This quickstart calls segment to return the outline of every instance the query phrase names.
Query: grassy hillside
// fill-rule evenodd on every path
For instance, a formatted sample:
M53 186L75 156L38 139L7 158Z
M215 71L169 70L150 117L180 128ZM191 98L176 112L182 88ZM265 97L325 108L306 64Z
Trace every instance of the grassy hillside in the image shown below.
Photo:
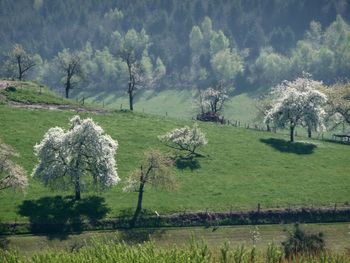
M6 85L10 87L14 87L15 89L11 88L7 88L3 87L0 91L1 94L11 101L23 103L48 104L55 104L59 105L63 104L68 105L74 105L79 104L72 100L66 99L60 96L51 90L46 86L34 82L6 81Z
M221 210L253 208L259 203L264 207L272 207L294 205L325 205L335 202L350 202L350 178L348 174L350 170L349 156L350 150L349 146L317 141L309 141L313 144L298 143L291 145L285 142L285 136L233 127L210 124L200 124L209 139L209 145L201 151L206 157L197 159L194 163L178 163L176 170L180 186L176 192L146 189L144 207L152 211L156 210L161 213L189 210ZM119 141L120 146L117 155L118 171L120 178L125 179L129 172L139 166L143 151L151 147L173 154L170 150L157 141L157 135L162 134L169 130L189 123L189 122L137 113L118 112L110 114L100 115L83 114L84 117L90 116L102 126L108 134ZM68 120L75 113L60 111L14 109L6 106L0 106L1 140L13 146L22 156L17 160L30 174L36 162L33 152L33 147L50 127L57 126L67 127ZM25 195L11 192L1 193L0 220L24 220L17 207L26 199L36 200L48 196L71 193L53 192L31 179L30 186ZM126 209L133 209L136 202L136 193L122 193L123 179L119 185L101 194L110 209L107 216L112 217L116 216ZM83 197L90 195L85 193Z
M189 119L196 116L198 112L198 107L195 102L197 98L197 92L192 90L178 90L174 89L172 90L166 90L157 92L149 91L139 92L135 98L135 110L139 112L143 112L156 114L164 116L167 114L169 116L178 118ZM247 93L243 93L232 97L225 105L224 115L227 119L234 120L239 120L243 122L254 122L256 117L257 111L254 102L254 97ZM113 95L109 93L107 94L101 94L93 96L86 94L85 95L90 102L94 102L100 105L105 104L107 108L116 109L120 109L121 107L128 110L128 99L127 95ZM84 95L82 92L79 97Z

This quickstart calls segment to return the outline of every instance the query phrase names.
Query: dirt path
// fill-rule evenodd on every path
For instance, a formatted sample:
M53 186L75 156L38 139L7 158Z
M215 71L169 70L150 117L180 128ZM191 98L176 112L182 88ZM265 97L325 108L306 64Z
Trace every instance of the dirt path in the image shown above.
M107 113L110 111L103 109L89 108L76 106L72 105L68 105L48 104L29 104L11 101L10 102L9 100L8 105L15 108L36 109L57 110L61 110L79 112L93 113L100 114Z

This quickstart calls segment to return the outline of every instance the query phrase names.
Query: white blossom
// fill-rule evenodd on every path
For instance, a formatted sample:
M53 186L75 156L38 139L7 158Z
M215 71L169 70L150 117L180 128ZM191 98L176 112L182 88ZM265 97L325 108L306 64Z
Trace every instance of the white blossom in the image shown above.
M201 108L202 113L210 112L217 113L221 111L225 102L228 98L226 89L221 86L220 87L219 89L215 89L211 87L208 88L200 94L200 99L199 103Z
M272 94L274 100L272 108L267 113L265 119L265 123L269 123L273 124L277 127L283 128L289 126L292 132L294 131L294 127L298 125L302 125L312 129L321 130L325 130L324 119L326 114L324 108L327 98L323 93L317 90L318 87L322 85L322 83L311 79L309 75L304 75L304 76L293 81L285 81L273 89Z
M66 188L73 184L75 185L76 191L85 186L90 185L103 187L109 187L118 183L119 179L116 170L116 163L114 158L118 145L117 141L113 140L110 136L105 134L102 128L93 122L91 118L82 119L78 116L74 116L70 121L70 128L66 131L59 127L51 128L44 136L42 141L34 147L35 153L39 161L39 163L34 170L32 175L44 182L45 185Z
M4 144L0 144L0 191L10 188L18 188L22 189L27 188L28 182L25 170L20 166L11 160L12 157L20 157L9 145Z
M187 126L181 128L177 128L161 136L158 136L159 140L165 143L167 146L181 150L189 151L191 154L195 154L195 152L198 147L206 145L208 143L204 133L200 129L196 123L191 128Z

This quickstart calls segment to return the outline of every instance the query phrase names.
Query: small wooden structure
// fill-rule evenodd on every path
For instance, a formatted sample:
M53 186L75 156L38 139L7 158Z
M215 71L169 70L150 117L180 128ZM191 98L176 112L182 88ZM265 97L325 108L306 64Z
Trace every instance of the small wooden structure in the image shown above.
M341 140L339 141L346 142L350 143L350 132L343 134L333 134L333 139L336 141Z

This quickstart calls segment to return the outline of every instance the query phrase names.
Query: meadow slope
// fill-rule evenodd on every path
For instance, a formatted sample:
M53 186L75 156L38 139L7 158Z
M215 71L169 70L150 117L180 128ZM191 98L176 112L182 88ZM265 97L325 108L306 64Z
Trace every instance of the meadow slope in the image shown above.
M198 106L196 102L198 99L198 92L194 90L187 90L167 89L169 90L153 91L151 90L141 91L135 95L135 110L139 112L151 113L163 116L167 115L173 117L184 119L190 119L198 114ZM238 120L247 123L252 123L256 122L257 110L255 104L255 100L256 94L246 93L241 93L230 97L225 104L223 114L226 119L233 120ZM85 94L83 92L78 95L79 98L85 96L88 101L96 104L103 105L110 109L119 109L121 108L128 109L128 98L126 94L113 94L112 92L95 95Z
M208 146L199 151L205 156L191 163L179 161L175 168L180 186L175 192L168 192L146 188L144 199L144 208L161 213L204 210L208 209L220 211L232 209L252 209L260 202L262 208L271 207L326 205L336 202L345 203L350 201L350 179L349 146L315 140L308 141L309 144L301 143L290 144L286 142L288 138L281 135L228 126L200 123L200 126L207 135L209 141ZM158 148L172 156L176 153L158 142L157 136L175 128L192 122L146 114L125 112L116 112L102 115L83 113L82 117L91 117L101 125L109 135L120 142L117 155L118 173L122 180L119 185L101 194L109 208L108 217L114 217L129 209L133 209L136 203L137 193L122 193L122 187L129 172L139 166L143 151L151 147ZM57 126L67 127L68 120L76 113L69 111L15 109L0 104L0 139L14 148L21 156L17 160L30 174L36 163L36 159L33 153L33 147L50 127ZM18 207L25 200L37 200L46 196L72 193L68 192L51 191L32 179L29 187L24 195L14 192L1 193L0 221L22 221L28 219L19 213ZM95 193L82 193L84 198ZM299 141L303 138L297 137Z

